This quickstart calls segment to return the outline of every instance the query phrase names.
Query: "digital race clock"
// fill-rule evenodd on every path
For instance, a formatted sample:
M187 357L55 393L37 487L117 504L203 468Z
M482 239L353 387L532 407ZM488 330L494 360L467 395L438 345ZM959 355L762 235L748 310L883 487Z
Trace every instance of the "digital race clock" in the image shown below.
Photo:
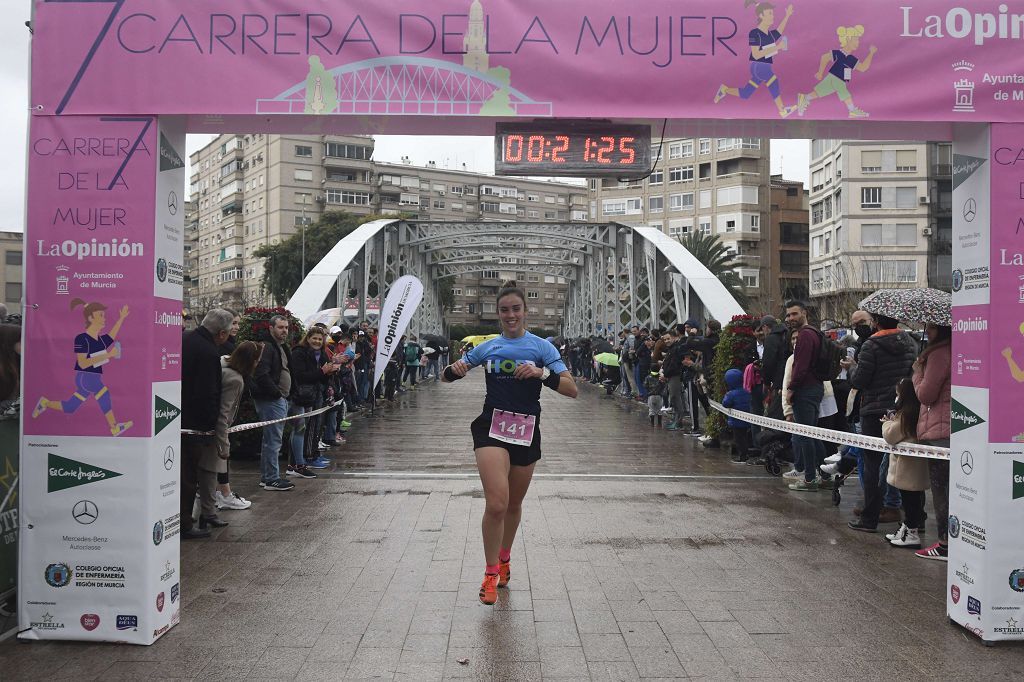
M495 138L495 171L497 175L538 176L644 176L650 171L651 153L651 126L579 121L561 121L554 119L549 121L497 123Z

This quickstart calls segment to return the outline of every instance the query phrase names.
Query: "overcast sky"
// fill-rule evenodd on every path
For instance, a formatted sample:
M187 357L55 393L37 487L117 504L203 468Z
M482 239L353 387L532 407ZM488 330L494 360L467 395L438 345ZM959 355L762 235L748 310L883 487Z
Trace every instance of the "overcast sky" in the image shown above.
M19 231L24 230L25 164L28 112L28 62L29 34L24 22L30 18L30 0L4 0L7 18L0 23L0 91L4 95L0 100L0 157L9 160L0 167L0 230ZM463 163L469 171L493 173L493 143L490 137L433 137L377 136L374 158L379 161L400 162L402 156L408 155L414 165L424 165L432 160L440 167L461 169ZM772 143L772 173L782 172L787 179L800 180L807 184L809 147L806 140L779 140ZM211 136L189 136L188 153L205 145Z

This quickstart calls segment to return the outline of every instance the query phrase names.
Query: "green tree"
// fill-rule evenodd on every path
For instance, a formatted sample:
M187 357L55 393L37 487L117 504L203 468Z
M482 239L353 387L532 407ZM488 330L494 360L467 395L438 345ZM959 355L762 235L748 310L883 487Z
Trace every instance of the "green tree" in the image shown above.
M261 246L253 255L266 259L261 280L261 288L278 304L287 301L302 282L302 266L303 236L301 231L278 244ZM355 215L341 211L330 211L324 213L317 222L305 228L305 269L307 273L341 240L362 224L382 218L395 216Z
M742 280L736 269L740 264L733 253L723 245L719 236L705 233L700 231L690 231L679 239L680 243L696 258L716 276L742 308L747 309L750 303L749 298L745 292Z

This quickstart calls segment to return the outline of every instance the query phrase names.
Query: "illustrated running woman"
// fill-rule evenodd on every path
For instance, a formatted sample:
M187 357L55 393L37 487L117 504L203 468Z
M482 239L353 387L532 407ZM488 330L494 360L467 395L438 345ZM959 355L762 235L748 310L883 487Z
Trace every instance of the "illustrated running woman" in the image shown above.
M471 368L482 365L485 369L486 393L483 412L470 425L479 475L484 489L485 501L482 529L485 560L485 574L479 593L480 602L490 606L497 601L497 587L507 585L510 579L510 551L522 516L522 503L528 490L536 462L541 458L540 409L539 399L542 385L574 399L577 394L576 385L554 345L526 331L527 295L513 281L504 283L497 296L497 310L502 330L501 336L482 343L444 370L442 382L452 382L464 377Z
M755 10L759 24L749 32L748 42L750 49L750 80L741 88L729 87L724 84L720 85L714 100L717 105L726 95L737 96L746 101L761 85L765 84L777 107L780 117L786 118L796 110L795 106L785 106L782 101L778 79L773 70L773 59L778 53L788 49L788 39L782 35L793 12L793 4L787 6L784 18L775 31L771 28L774 23L774 5L768 2L756 2L756 0L744 0L745 8L756 3Z
M868 113L855 106L847 85L852 77L853 71L866 72L870 67L877 49L874 45L869 48L868 54L862 61L852 54L860 45L860 40L864 33L864 26L858 25L853 27L838 27L837 32L840 47L822 55L816 77L819 81L812 92L798 95L798 115L803 116L809 103L814 100L836 93L842 103L846 105L849 112L849 118L869 117ZM827 76L824 69L831 61Z
M133 421L117 422L113 410L109 391L103 382L102 366L121 355L120 343L115 340L129 311L127 304L120 309L119 318L108 334L101 334L106 322L106 306L98 302L87 303L83 300L76 298L69 304L72 311L81 304L87 330L75 337L74 346L75 358L75 392L64 401L54 401L41 396L31 415L36 418L48 409L70 414L74 413L90 396L95 398L107 421L112 436L119 436L133 425Z

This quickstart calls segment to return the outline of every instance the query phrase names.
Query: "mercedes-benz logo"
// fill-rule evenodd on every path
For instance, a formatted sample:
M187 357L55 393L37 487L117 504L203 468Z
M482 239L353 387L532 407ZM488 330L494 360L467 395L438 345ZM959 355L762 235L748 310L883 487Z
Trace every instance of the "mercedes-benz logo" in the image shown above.
M173 190L168 194L167 205L168 210L171 215L176 215L178 208L178 199L176 194Z
M969 198L965 203L963 207L963 217L968 222L973 222L976 216L977 208L976 200L973 198Z
M95 503L87 500L83 500L76 503L73 508L72 513L74 520L79 523L85 525L91 524L97 520L98 516L98 508Z
M966 475L970 475L972 473L974 464L973 460L973 456L970 451L964 450L961 456L960 465L962 470Z
M173 467L175 454L174 451L173 446L167 446L163 458L163 465L166 470L170 471Z

